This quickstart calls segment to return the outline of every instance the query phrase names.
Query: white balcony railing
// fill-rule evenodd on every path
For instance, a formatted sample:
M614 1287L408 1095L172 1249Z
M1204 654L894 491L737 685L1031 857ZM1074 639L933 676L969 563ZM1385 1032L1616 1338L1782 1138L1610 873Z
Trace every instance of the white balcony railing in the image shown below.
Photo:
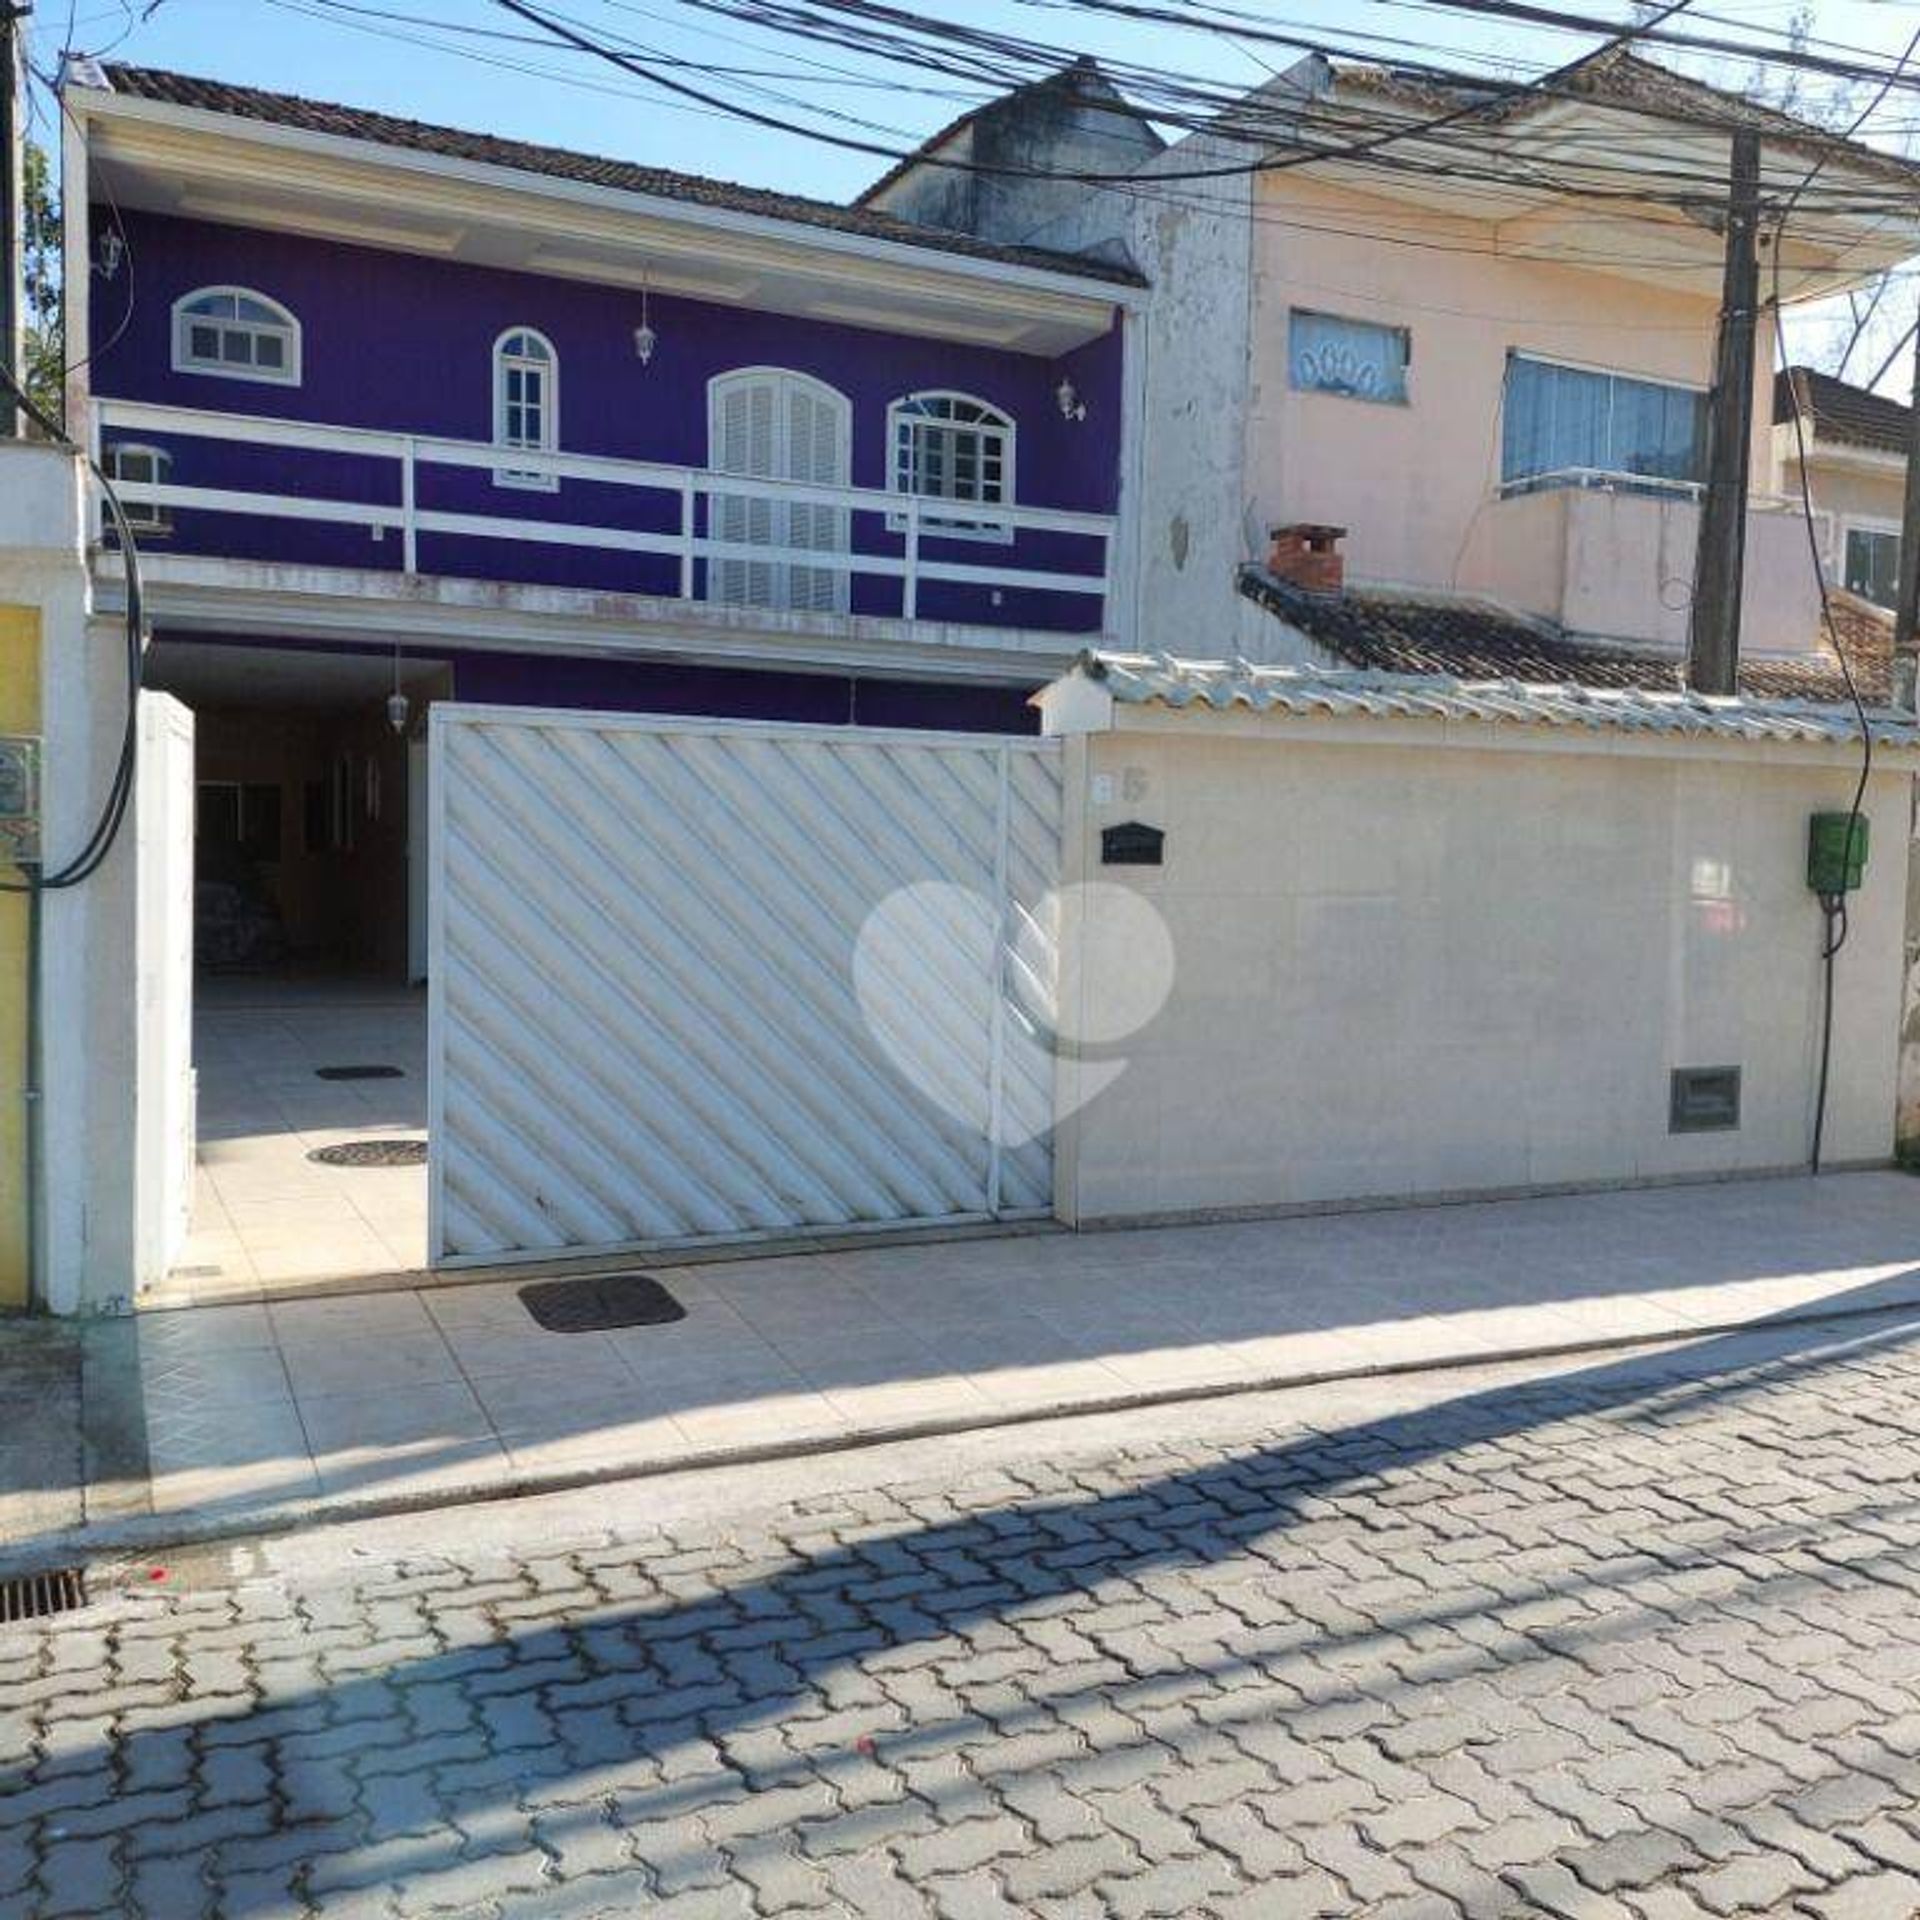
M863 576L899 582L899 616L917 619L920 588L929 581L1097 598L1104 631L1112 601L1115 521L1112 516L1031 506L965 507L970 525L1007 541L1024 532L1073 536L1097 542L1098 559L1084 573L1022 563L1001 549L991 565L924 556L922 540L951 541L954 503L878 489L784 481L610 457L503 449L483 443L97 398L93 415L96 456L103 435L136 435L174 451L177 441L210 441L389 462L397 469L397 504L306 492L278 492L117 479L114 489L126 504L398 531L403 574L418 574L422 539L442 535L670 557L677 561L678 597L695 599L698 563L721 561L783 564L842 576L843 583ZM675 526L665 532L540 517L525 503L553 495L517 493L518 513L459 512L421 505L421 475L431 469L498 471L509 465L512 473L622 487L675 501ZM849 544L773 544L719 540L700 530L702 500L711 527L714 501L758 501L834 509L837 523L856 513L883 515L889 552L858 551Z

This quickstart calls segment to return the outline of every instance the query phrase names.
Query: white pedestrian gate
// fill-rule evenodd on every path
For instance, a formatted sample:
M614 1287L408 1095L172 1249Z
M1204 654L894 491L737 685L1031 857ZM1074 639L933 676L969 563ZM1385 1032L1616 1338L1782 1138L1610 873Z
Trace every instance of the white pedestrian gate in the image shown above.
M1050 914L1061 830L1058 749L1038 741L439 706L432 709L430 1212L435 1258L454 1262L875 1224L1043 1214L1051 1208Z

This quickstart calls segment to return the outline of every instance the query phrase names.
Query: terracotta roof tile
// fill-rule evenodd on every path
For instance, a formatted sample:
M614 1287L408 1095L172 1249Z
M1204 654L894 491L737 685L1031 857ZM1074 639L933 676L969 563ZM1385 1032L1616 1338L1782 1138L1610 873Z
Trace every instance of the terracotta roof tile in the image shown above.
M1337 596L1311 595L1259 568L1247 567L1241 572L1241 592L1308 637L1318 648L1350 666L1393 675L1435 675L1470 681L1497 680L1618 690L1673 691L1684 686L1681 658L1675 653L1568 637L1543 622L1532 622L1502 608L1470 599L1350 589ZM1739 689L1749 697L1832 703L1850 698L1831 649L1818 641L1805 655L1748 657L1739 666ZM1840 637L1869 704L1884 702L1889 692L1890 624L1884 646L1873 641L1872 609L1850 596L1833 596Z
M1905 454L1910 434L1911 409L1895 400L1807 367L1796 367L1775 375L1774 422L1788 422L1796 409L1810 420L1816 440Z
M406 119L358 108L148 68L111 63L103 69L116 94L389 147L879 239L911 247L1033 267L1116 284L1143 285L1139 274L1115 264L1028 247L991 244L963 235L930 230L875 212L544 145Z
M1892 612L1838 588L1828 590L1830 621L1821 636L1823 654L1842 654L1853 673L1867 699L1882 698L1891 687L1894 623Z
M1558 99L1577 98L1617 110L1698 126L1754 129L1771 135L1775 143L1828 161L1843 156L1848 163L1910 188L1920 179L1920 164L1835 133L1736 92L1696 81L1620 47L1607 48L1563 74L1549 90L1528 82L1498 83L1479 77L1435 75L1380 66L1342 66L1335 69L1338 86L1396 99L1421 111L1444 111L1480 102L1483 122L1497 125Z

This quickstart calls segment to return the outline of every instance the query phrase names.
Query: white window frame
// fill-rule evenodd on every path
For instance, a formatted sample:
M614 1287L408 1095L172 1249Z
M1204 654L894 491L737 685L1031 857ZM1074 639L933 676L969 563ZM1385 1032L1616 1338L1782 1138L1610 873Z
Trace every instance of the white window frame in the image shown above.
M109 480L117 484L123 480L162 486L169 484L173 457L167 449L149 443L117 442L104 449L102 464ZM173 531L172 509L157 502L125 500L121 503L128 527L135 535L164 536ZM123 473L122 463L129 455L151 462L150 472L144 476ZM112 513L102 502L102 533L112 530Z
M1890 537L1898 546L1904 529L1900 522L1879 517L1862 515L1842 517L1839 524L1837 552L1834 556L1834 574L1843 591L1854 592L1847 584L1848 545L1854 533ZM1869 601L1875 606L1883 603Z
M494 341L491 356L493 403L493 445L507 451L555 453L559 447L560 362L552 341L542 330L523 323L504 328ZM513 369L538 372L543 382L540 412L542 427L540 441L510 440L507 435L507 375ZM494 486L554 493L560 486L558 474L510 469L494 469ZM525 338L538 341L547 354L544 363L508 350L508 343Z
M1358 401L1363 404L1406 407L1411 406L1412 329L1402 324L1312 307L1289 307L1287 319L1288 330L1286 354L1289 389L1333 399ZM1399 386L1396 392L1369 392L1352 387L1315 383L1301 379L1295 341L1296 322L1304 320L1325 322L1398 339L1400 345Z
M976 505L983 515L1015 505L1016 421L1005 410L974 394L945 389L927 389L901 395L889 404L887 415L887 482L889 492L960 507ZM902 430L922 422L951 429L968 428L999 439L1000 498L996 501L958 495L925 493L908 483L911 474L903 468ZM923 508L918 516L921 530L941 537L1011 545L1016 532L1010 523ZM930 403L978 409L987 419L958 421L919 411ZM905 514L889 514L888 530L902 532L908 523Z
M283 386L302 384L303 334L298 318L282 303L253 288L234 285L210 285L196 288L176 300L172 309L172 367L175 372ZM225 331L242 331L253 337L270 336L282 340L284 364L279 368L195 356L190 347L193 327L211 324ZM267 321L214 316L192 311L196 304L221 297L254 302L278 318Z

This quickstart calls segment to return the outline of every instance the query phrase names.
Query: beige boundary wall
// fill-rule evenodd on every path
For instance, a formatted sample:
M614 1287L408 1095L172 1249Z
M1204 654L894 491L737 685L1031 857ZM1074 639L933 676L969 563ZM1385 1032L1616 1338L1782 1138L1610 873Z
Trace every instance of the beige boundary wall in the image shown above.
M1102 730L1068 738L1065 882L1117 882L1153 902L1171 935L1175 973L1164 1008L1130 1040L1097 1051L1128 1065L1057 1133L1057 1206L1068 1222L1788 1170L1808 1155L1818 1041L1821 917L1804 881L1807 815L1848 805L1859 749L1527 725L1476 725L1112 704ZM1838 967L1827 1164L1884 1162L1893 1150L1912 750L1883 750L1866 799L1875 848ZM1137 991L1151 951L1092 895L1065 941L1062 1028L1098 1032L1103 1004ZM1738 1131L1669 1133L1670 1069L1727 1065L1743 1070ZM1101 866L1099 829L1129 819L1165 829L1164 866ZM1062 1109L1075 1106L1080 1067L1062 1065Z

